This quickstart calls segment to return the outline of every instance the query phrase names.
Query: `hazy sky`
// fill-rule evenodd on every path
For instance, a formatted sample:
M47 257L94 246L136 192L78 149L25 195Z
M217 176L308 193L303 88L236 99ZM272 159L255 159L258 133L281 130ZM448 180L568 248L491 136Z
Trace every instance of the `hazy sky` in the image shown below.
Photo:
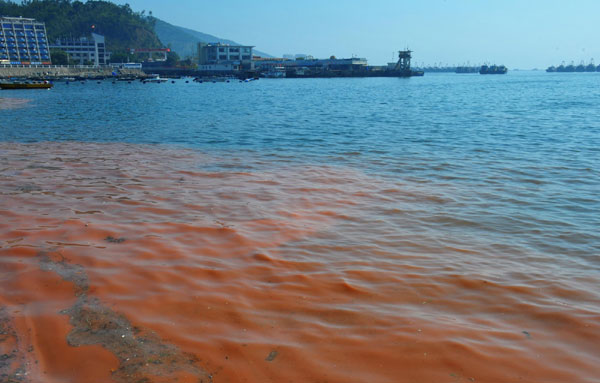
M596 64L600 64L600 0L369 0L293 0L220 0L216 1L192 0L118 0L120 4L129 3L135 11L153 11L154 16L174 24L251 45L262 51L278 56L288 53L305 53L320 57L349 57L353 55L369 59L369 64L383 64L392 60L392 53L407 46L414 51L413 58L418 63L447 63L454 64L487 62L507 65L511 68L541 68L564 61L577 63L596 58Z

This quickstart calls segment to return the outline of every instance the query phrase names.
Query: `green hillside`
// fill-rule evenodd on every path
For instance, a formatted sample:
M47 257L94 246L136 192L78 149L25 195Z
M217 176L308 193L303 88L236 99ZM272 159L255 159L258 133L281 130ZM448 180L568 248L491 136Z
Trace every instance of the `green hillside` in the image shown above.
M127 5L117 5L108 1L92 0L86 2L67 0L26 0L19 4L4 0L0 0L0 15L5 16L33 18L39 21L45 22L48 35L50 41L60 37L77 37L86 36L93 32L106 36L107 49L113 53L124 52L131 48L157 48L163 46L154 31L154 18L147 16L143 13L135 12Z

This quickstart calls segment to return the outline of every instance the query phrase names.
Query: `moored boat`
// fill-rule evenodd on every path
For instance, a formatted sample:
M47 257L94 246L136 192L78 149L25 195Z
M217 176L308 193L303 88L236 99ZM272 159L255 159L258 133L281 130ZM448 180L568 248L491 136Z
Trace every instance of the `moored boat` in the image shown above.
M480 74L506 74L508 70L504 65L499 66L495 65L490 66L486 65L483 65L480 70Z
M53 84L47 81L42 82L16 82L4 83L0 83L0 89L12 90L17 89L48 89L52 88Z
M228 83L235 80L235 78L226 76L216 76L210 77L206 76L204 77L197 77L193 80L194 82L203 83L209 83L226 82Z
M571 73L576 72L580 73L587 72L596 72L596 71L600 72L600 66L596 66L593 59L587 65L582 61L579 65L575 65L572 61L568 66L563 62L562 64L556 67L554 66L549 67L546 71L550 73L554 72L565 73Z
M585 69L586 72L596 72L596 65L592 62L586 66Z
M261 73L261 76L265 78L285 78L286 76L286 70L284 66L276 66L265 72Z
M143 83L163 83L168 82L168 79L166 78L161 78L160 75L156 74L155 73L152 77L145 79L142 80Z

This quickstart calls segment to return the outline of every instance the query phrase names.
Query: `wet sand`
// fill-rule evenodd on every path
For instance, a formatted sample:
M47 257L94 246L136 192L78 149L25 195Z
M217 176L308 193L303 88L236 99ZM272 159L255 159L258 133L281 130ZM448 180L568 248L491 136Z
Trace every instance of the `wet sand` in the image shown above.
M0 152L0 382L377 382L595 382L600 376L600 277L571 259L544 258L539 252L506 242L498 243L449 235L444 226L471 225L448 217L432 222L418 210L452 208L451 192L405 183L395 183L344 167L264 164L260 158L229 159L175 148L120 144L51 143L29 144L1 143ZM238 161L240 167L226 172L224 164Z

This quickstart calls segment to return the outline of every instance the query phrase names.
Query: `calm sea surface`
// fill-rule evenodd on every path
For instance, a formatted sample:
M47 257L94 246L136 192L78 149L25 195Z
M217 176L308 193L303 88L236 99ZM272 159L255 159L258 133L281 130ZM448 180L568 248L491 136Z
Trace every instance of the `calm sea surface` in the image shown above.
M548 74L540 72L511 72L505 76L433 74L411 79L299 79L197 84L183 80L162 84L96 82L57 84L51 91L0 91L0 351L10 363L0 362L0 377L27 371L35 382L126 382L146 378L152 381L283 382L595 382L600 376L600 74Z

